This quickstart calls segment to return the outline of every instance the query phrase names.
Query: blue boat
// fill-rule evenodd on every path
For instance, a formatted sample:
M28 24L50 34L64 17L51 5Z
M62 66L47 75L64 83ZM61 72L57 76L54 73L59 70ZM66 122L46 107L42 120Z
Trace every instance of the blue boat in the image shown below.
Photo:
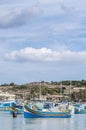
M86 114L86 106L83 104L76 104L75 106L74 113L77 114Z
M15 102L6 101L2 101L1 103L0 101L0 111L9 111L10 110L10 106Z
M18 105L15 103L13 103L10 107L10 114L13 114L13 112L16 112L16 114L23 114L24 112L24 107L22 105Z
M62 111L55 111L54 108L50 109L44 109L38 110L38 109L35 105L32 109L31 106L27 105L25 105L24 108L24 118L70 118L71 116L71 110L67 110L69 109Z

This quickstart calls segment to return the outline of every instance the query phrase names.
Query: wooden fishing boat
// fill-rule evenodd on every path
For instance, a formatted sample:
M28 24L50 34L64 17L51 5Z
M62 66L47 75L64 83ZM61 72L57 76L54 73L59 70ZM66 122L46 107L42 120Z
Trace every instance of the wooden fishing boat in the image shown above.
M82 104L76 104L74 109L74 113L77 114L86 114L86 105Z
M10 109L10 105L11 107L14 102L10 101L3 101L1 102L0 103L0 111L9 111Z
M32 109L29 105L25 105L24 108L24 118L70 118L71 116L71 110L67 110L69 109L62 111L56 111L53 109L46 109L38 110L38 109L35 105Z
M24 107L22 105L18 105L15 103L11 105L10 108L10 114L14 114L12 113L15 112L18 114L23 114L24 112Z

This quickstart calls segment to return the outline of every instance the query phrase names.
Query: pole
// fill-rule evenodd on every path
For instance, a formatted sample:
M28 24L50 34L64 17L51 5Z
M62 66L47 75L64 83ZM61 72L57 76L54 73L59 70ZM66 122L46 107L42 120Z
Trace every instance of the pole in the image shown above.
M61 95L62 93L62 83L61 81L60 93Z
M69 92L70 102L71 100L71 80L70 82L69 88Z
M40 101L41 99L41 81L40 83Z

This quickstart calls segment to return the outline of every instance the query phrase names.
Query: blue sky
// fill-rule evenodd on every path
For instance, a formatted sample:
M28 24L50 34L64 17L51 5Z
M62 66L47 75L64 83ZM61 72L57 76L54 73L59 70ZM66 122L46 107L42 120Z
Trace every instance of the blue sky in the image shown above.
M8 0L1 0L0 3L0 84L13 82L17 84L27 83L37 81L48 81L75 80L79 80L86 79L86 23L86 1L84 0L64 0L50 0L14 0L16 1Z

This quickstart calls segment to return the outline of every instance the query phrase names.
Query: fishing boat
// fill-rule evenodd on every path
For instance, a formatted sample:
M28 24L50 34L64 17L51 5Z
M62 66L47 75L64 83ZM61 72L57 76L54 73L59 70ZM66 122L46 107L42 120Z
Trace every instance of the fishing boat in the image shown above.
M17 114L23 114L24 113L24 109L23 105L14 103L10 106L10 114L13 114L15 112Z
M86 105L82 104L75 104L74 113L77 114L86 114Z
M10 106L15 102L7 101L4 101L0 102L0 111L9 111L10 110Z
M24 108L24 118L70 118L71 116L71 111L72 110L68 109L67 108L62 110L61 107L59 110L58 108L60 107L56 106L58 107L52 107L40 109L35 105L33 106L29 105L25 105Z

